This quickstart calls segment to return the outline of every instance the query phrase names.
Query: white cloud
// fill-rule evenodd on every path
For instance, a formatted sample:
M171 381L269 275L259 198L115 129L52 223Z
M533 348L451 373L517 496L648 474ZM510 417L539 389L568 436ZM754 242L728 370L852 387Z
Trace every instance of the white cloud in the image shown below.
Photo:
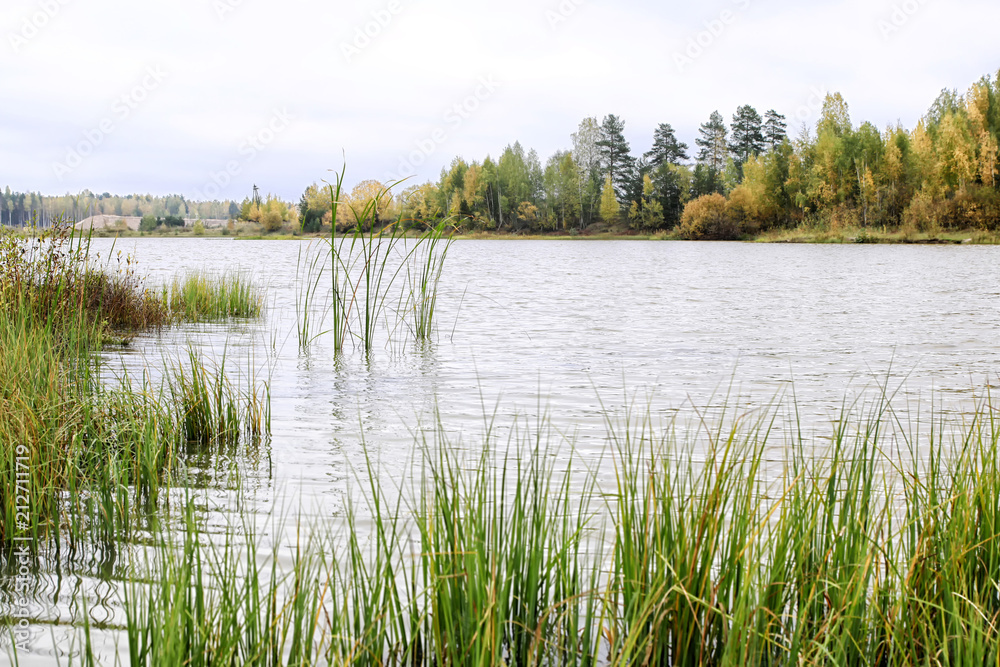
M383 176L439 127L449 130L418 170L420 179L433 179L455 155L477 160L517 140L546 156L570 145L570 136L583 116L613 114L623 117L635 154L647 150L655 124L669 121L688 144L714 109L729 117L741 103L794 115L820 87L844 93L856 122L869 119L881 127L898 119L911 127L943 87L964 88L997 68L993 32L1000 16L998 5L972 0L854 0L805 4L781 0L721 0L698 4L643 1L559 0L470 3L457 0L367 0L357 3L327 3L314 0L175 0L170 3L119 3L108 0L6 0L0 11L0 139L0 185L53 193L73 189L193 193L235 156L246 137L265 127L274 109L287 108L296 120L236 175L222 196L241 198L253 183L294 200L305 186L339 166L346 150L351 181ZM113 111L115 102L132 90L148 67L163 67L168 76L70 176L58 179L51 166ZM499 81L501 86L456 125L446 120L447 111L470 96L483 76ZM703 53L681 72L673 57L706 30L712 35ZM58 8L28 37L21 33L47 8ZM902 7L904 20L886 37L883 22L899 18ZM725 10L733 15L718 32ZM345 44L357 50L347 58Z

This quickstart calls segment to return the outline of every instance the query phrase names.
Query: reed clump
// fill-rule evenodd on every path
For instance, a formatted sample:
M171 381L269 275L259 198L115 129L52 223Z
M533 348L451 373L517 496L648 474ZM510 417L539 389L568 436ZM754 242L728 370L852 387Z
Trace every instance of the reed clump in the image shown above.
M169 313L158 297L143 287L133 259L119 252L103 267L96 265L97 258L90 256L89 238L76 237L71 225L58 224L27 237L6 233L0 234L0 294L5 312L29 320L60 334L84 333L93 326L128 331L144 330L164 325L169 322Z
M432 338L435 328L439 290L446 259L453 240L446 225L443 223L426 231L421 237L422 243L414 250L412 266L407 268L407 275L409 287L409 308L411 316L413 337L419 341L428 341Z
M348 341L352 341L367 353L372 350L379 333L385 328L391 335L407 323L417 341L426 342L432 334L440 280L451 238L447 220L429 229L411 234L412 221L405 220L401 214L390 220L381 219L385 204L392 199L392 185L379 188L372 197L359 203L342 201L346 165L328 186L333 220L337 220L342 208L347 208L348 227L340 238L335 223L328 240L330 297L321 322L329 315L329 329L322 333L332 333L334 352L342 353ZM297 297L298 331L300 347L304 349L321 334L312 332L313 322L308 305L317 301L317 290L326 267L313 257L299 255L300 288ZM409 290L400 284L403 275L408 278ZM397 304L394 313L391 306Z
M164 288L163 298L176 318L188 321L211 321L232 318L251 318L260 316L263 311L263 295L244 273L225 273L220 276L214 276L205 272L195 271L176 277L168 287Z
M70 226L61 225L27 239L10 235L0 238L0 501L0 545L10 546L15 540L26 540L37 550L49 543L77 545L117 539L126 533L135 508L156 502L158 492L181 460L182 446L188 444L190 413L204 408L197 403L174 401L166 387L133 387L127 376L113 390L102 385L93 351L112 338L158 327L171 321L171 314L156 294L144 289L131 260L118 255L118 268L101 267L90 257L88 240L75 237ZM227 431L210 433L213 442L219 437L230 437L233 429L256 438L268 425L258 402L267 398L265 389L252 388L250 397L241 396L217 374L209 375L198 358L199 387L216 402L226 401ZM251 401L258 401L256 411L239 406ZM184 376L170 386L184 386Z
M823 442L805 438L793 421L778 432L776 414L736 415L691 430L654 424L646 413L608 421L615 483L603 489L591 473L573 473L573 461L557 457L546 428L514 428L506 446L488 431L478 455L464 456L442 427L423 438L414 486L391 490L379 485L375 469L363 471L365 503L350 506L342 524L302 526L284 549L286 566L269 550L259 553L254 530L238 527L224 540L200 540L197 526L161 541L162 563L143 576L158 582L153 590L129 585L125 606L133 664L208 664L207 657L224 657L227 663L382 665L869 665L996 664L1000 642L1000 429L991 404L984 401L965 424L910 430L884 399L869 405L848 408ZM782 463L778 471L764 472L778 456ZM249 541L234 547L237 534Z
M196 350L188 350L188 364L178 363L172 367L169 379L169 405L173 407L185 442L191 445L234 447L241 442L258 442L270 429L270 399L267 386L251 381L247 390L240 390L226 374L225 359L213 368Z

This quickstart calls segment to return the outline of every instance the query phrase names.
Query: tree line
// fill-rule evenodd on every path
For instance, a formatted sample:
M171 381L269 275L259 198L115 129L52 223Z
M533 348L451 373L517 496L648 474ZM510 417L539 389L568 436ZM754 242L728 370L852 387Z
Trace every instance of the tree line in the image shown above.
M925 232L947 229L1000 229L1000 76L980 78L964 95L946 88L912 130L894 125L881 130L868 121L855 126L846 101L838 92L826 96L817 122L790 137L786 118L773 109L761 114L752 105L739 106L729 123L717 110L700 126L693 149L679 139L670 123L661 123L653 130L651 150L636 156L624 136L625 123L618 115L583 119L570 138L571 145L542 161L537 152L514 142L498 155L471 162L457 156L435 182L410 185L390 196L382 196L385 184L368 179L343 196L344 203L360 207L379 197L378 215L388 221L399 216L420 226L448 219L462 231L574 233L596 228L654 233L672 230L685 238L738 238L773 229L812 225L829 229L879 227ZM0 225L47 224L60 215L78 220L97 214L161 218L233 219L259 224L265 232L293 227L309 233L329 229L333 222L329 192L324 185L312 184L304 191L297 206L259 194L237 201L193 202L180 195L96 195L87 189L75 196L45 197L38 193L0 192ZM350 206L340 206L338 226L351 226Z
M87 189L75 195L49 196L31 192L12 192L8 185L0 194L0 224L12 227L24 227L33 225L47 226L58 218L79 221L94 215L105 215L129 217L225 219L238 218L242 208L240 203L229 201L198 202L189 200L182 195L155 196L147 194L133 194L118 196L108 193L96 194Z
M624 136L624 121L616 115L584 119L571 137L572 145L542 161L535 150L527 150L518 142L506 147L498 157L469 162L457 156L435 182L409 186L386 206L386 214L429 222L449 218L465 231L540 232L583 230L597 223L649 232L672 229L688 238L737 238L771 229L811 224L838 227L905 227L919 232L962 227L992 229L1000 226L998 144L1000 140L1000 73L996 78L984 77L963 94L945 89L913 130L897 125L881 129L869 122L853 124L847 103L839 93L827 94L816 126L803 126L796 136L789 136L787 118L772 109L762 114L749 105L739 107L729 123L717 110L700 127L693 150L679 139L669 122L656 126L650 151L635 156ZM316 229L330 221L329 196L315 184L305 191L299 205L301 223ZM371 196L382 184L366 180L349 196L356 200Z

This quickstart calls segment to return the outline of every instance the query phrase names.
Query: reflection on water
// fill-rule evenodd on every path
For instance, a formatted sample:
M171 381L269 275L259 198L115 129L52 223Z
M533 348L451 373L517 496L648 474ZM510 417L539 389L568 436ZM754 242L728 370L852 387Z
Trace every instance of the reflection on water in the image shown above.
M378 483L397 486L408 474L419 430L436 426L471 448L486 419L495 414L499 424L547 415L554 430L573 443L580 467L599 468L607 449L605 416L635 402L664 422L732 396L729 407L751 412L794 392L798 420L809 433L827 435L846 397L880 384L901 389L899 401L926 415L932 398L939 412L969 408L970 391L995 381L1000 359L996 248L984 247L814 246L635 242L521 241L458 241L450 250L438 300L438 342L421 348L399 344L335 357L329 337L320 336L305 353L297 344L296 271L301 242L129 238L115 247L134 253L151 283L163 283L185 269L245 269L267 290L267 312L262 321L182 326L136 340L128 350L105 352L107 379L113 382L123 368L156 382L165 363L184 358L190 346L225 364L229 372L270 382L273 440L252 459L193 459L185 485L206 490L201 519L223 531L225 513L262 512L285 506L326 518L341 513L350 488L360 482L369 461L383 477ZM93 625L120 628L123 620L114 587L125 577L123 554L110 549L63 568L41 562L33 590L37 659L68 650L68 638L51 628L80 623L77 601L84 593ZM110 240L95 240L95 250L108 254ZM597 469L598 479L610 480L611 470ZM141 548L141 530L135 542L119 550Z

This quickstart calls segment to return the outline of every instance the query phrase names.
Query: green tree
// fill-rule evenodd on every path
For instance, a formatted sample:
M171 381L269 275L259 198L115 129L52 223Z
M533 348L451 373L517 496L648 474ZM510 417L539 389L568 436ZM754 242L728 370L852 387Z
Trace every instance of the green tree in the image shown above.
M663 208L656 196L654 183L647 173L643 178L643 188L640 199L632 203L629 214L630 222L633 228L650 230L663 228L664 222Z
M657 170L662 164L680 164L682 160L690 159L687 153L688 145L679 141L672 126L666 123L660 123L654 133L654 142L650 151L646 152L643 156L652 170Z
M774 151L787 140L787 128L786 117L772 109L766 112L763 129L764 139L770 150Z
M885 203L887 222L894 225L901 224L904 211L914 194L914 177L913 152L909 134L900 126L886 128L885 137L885 147L878 180L883 186L882 196Z
M610 176L619 202L627 202L629 198L629 192L635 178L635 158L630 155L630 146L624 136L624 122L613 114L605 117L601 125L601 138L597 143L600 154L601 169L603 174Z
M855 167L856 139L853 135L849 109L840 92L826 95L820 118L817 124L815 142L800 144L807 153L805 160L809 166L805 195L813 210L826 209L846 204L853 199L858 182Z
M665 163L654 170L651 177L655 188L656 196L664 216L664 227L671 228L678 224L685 205L689 201L694 183L694 175L688 166Z
M579 219L580 202L578 184L578 167L570 151L558 151L547 162L544 174L545 199L547 212L553 218L552 225L557 228L566 229Z
M450 168L446 169L442 169L440 181L438 186L442 199L442 203L450 204L453 200L456 193L459 193L460 198L464 200L465 176L469 167L467 163L460 157L455 157L451 163Z
M481 165L473 161L465 175L463 197L468 208L468 217L465 222L481 225L487 216L485 192L484 171Z
M924 118L926 130L931 134L932 138L936 138L938 128L947 115L958 112L964 105L964 101L961 95L958 94L957 90L944 88L934 102Z
M539 201L542 195L544 186L543 169L539 156L535 149L530 149L525 158L525 164L527 172L527 177L529 189L528 201L534 203Z
M839 138L844 136L850 132L852 127L849 107L840 92L828 94L824 100L820 118L817 125L817 136L827 131Z
M582 120L577 132L572 135L573 151L573 157L578 167L578 190L581 203L580 214L580 229L594 219L596 208L601 192L602 181L600 167L600 150L597 144L601 139L601 131L597 119L593 117L589 117Z
M729 144L729 149L735 163L736 168L740 180L742 180L743 166L749 159L762 153L766 149L766 144L763 129L763 120L757 111L750 105L740 106L733 118L732 129L732 138Z
M518 141L511 146L507 146L501 156L497 164L498 184L498 189L501 211L501 223L516 221L518 208L522 202L531 201L532 187L530 170L524 149Z
M480 178L485 212L488 219L488 227L492 229L500 228L501 220L501 198L499 184L499 177L497 165L489 155L483 161Z
M721 192L722 188L721 175L728 157L727 129L723 118L720 112L716 111L711 114L709 121L701 125L696 143L699 148L698 160L704 171L696 181L700 181L696 186L700 194L707 194L713 192Z

